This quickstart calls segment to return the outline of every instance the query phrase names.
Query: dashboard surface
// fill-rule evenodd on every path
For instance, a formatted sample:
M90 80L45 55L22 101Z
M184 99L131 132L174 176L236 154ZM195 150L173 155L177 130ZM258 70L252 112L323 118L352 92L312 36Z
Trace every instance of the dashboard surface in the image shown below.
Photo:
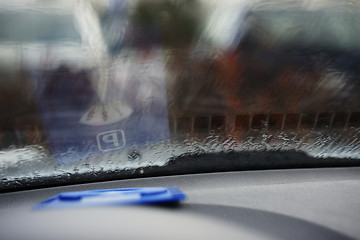
M184 175L133 179L64 186L0 194L0 239L100 239L166 239L220 239L360 239L360 166L351 168L328 168L226 172L215 173ZM144 187L177 186L188 196L186 200L177 205L123 206L78 209L31 211L32 207L37 203L62 192L117 188Z

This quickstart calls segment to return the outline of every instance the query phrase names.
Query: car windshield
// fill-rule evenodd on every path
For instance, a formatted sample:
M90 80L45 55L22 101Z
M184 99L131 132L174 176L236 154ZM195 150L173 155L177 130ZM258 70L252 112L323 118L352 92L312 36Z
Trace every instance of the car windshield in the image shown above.
M309 167L352 166L360 164L360 81L360 14L359 4L352 1L271 1L230 0L223 2L199 0L121 0L57 1L53 2L15 0L0 12L0 190L7 191L115 179L206 172ZM56 2L57 8L75 13L71 15L54 14L50 10ZM65 44L73 40L77 45Z

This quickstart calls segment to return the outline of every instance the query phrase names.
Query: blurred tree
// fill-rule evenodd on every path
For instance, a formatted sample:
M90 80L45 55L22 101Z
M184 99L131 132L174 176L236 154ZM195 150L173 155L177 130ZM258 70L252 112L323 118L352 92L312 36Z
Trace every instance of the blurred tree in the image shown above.
M202 17L201 4L196 0L140 0L136 6L131 19L138 30L144 35L146 35L144 41L149 41L153 43L160 43L167 47L174 47L176 48L189 45L197 38L201 25Z

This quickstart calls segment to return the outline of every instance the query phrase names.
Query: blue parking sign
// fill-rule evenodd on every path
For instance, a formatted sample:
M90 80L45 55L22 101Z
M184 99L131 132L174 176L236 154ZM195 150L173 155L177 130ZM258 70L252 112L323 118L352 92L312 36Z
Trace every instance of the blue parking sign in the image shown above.
M123 148L126 144L125 135L123 130L114 130L112 131L104 132L100 133L96 136L98 149L103 152L119 149Z
M164 66L160 52L144 59L137 56L124 58L120 57L108 66L109 78L106 82L96 82L95 76L85 72L77 72L67 66L46 73L38 74L38 83L42 90L37 93L40 113L46 133L48 144L56 162L60 164L84 159L90 155L107 153L113 151L122 151L129 148L168 141L170 137L168 119ZM105 93L102 98L99 88Z

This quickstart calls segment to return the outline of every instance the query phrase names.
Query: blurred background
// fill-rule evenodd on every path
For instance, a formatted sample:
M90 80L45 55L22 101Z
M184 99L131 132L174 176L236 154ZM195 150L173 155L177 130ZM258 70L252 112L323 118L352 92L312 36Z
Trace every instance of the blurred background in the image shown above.
M0 149L7 150L33 146L48 157L56 152L65 153L75 146L78 152L96 152L100 146L95 137L100 133L116 129L132 132L126 150L162 142L181 142L185 139L201 141L209 136L233 137L238 145L245 141L279 148L286 147L293 149L305 144L310 149L320 142L323 148L327 143L320 137L332 136L330 140L334 147L333 153L343 151L346 145L356 150L358 130L360 126L360 67L360 16L359 1L314 0L249 1L245 0L208 1L202 0L94 0L82 1L60 0L55 1L41 0L2 0L0 7ZM328 149L315 153L319 155L329 153ZM138 154L130 151L130 156Z

